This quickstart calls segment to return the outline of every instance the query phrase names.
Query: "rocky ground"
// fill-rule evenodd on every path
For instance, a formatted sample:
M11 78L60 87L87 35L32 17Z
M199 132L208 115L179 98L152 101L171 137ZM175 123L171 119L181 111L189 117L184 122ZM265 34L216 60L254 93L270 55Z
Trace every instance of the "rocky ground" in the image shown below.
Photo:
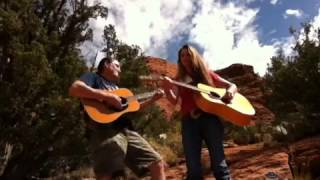
M273 147L267 147L263 145L263 143L225 148L226 157L231 170L232 178L236 180L250 180L265 179L265 175L269 172L273 172L279 176L279 179L320 179L319 167L320 163L320 136L316 136L316 137L305 139L287 146L278 144ZM167 179L183 179L186 171L185 164L182 159L181 164L167 169ZM210 180L215 178L211 174L209 166L208 152L204 148L203 153L203 159L202 163L204 166L205 179Z

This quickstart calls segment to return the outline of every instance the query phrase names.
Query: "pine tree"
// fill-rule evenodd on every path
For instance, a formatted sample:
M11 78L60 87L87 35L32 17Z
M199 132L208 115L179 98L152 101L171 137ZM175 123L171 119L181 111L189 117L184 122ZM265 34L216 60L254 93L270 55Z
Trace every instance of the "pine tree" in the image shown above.
M294 140L320 132L320 111L318 107L320 103L320 98L318 98L320 90L320 49L319 44L320 38L320 33L319 29L314 30L310 24L303 24L303 33L298 33L292 29L291 32L296 38L296 42L293 56L286 57L280 49L278 55L272 58L266 76L267 86L272 95L268 99L269 106L276 116L276 123L286 127L289 131L289 135L293 141ZM311 38L312 33L317 37Z
M0 123L0 149L4 149L5 143L13 146L11 157L0 175L4 179L23 179L41 173L46 176L51 164L57 165L58 160L64 161L66 156L70 163L72 159L76 167L86 150L84 134L84 127L79 110L79 102L68 97L68 87L79 75L87 69L80 53L79 46L83 42L92 38L92 31L89 27L88 20L99 16L107 17L107 8L97 4L89 6L87 0L22 0L8 1L0 1ZM68 163L60 167L71 165Z

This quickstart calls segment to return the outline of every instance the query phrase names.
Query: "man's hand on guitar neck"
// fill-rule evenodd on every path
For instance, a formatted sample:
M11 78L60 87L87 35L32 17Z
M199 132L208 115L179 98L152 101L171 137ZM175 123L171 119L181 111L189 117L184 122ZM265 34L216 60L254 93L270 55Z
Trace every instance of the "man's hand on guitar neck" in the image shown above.
M176 86L173 82L173 80L169 77L166 76L162 78L162 84L164 91L166 95L166 96L171 103L175 105L176 103L177 105L178 99L178 90Z
M164 89L171 89L174 85L173 84L173 80L169 77L166 76L161 79L163 83Z
M164 94L164 90L160 89L157 89L157 90L153 96L152 97L151 101L155 101L163 97L165 93Z
M140 103L140 106L142 109L148 106L152 103L163 97L165 93L164 92L162 89L157 89L153 96L151 98Z

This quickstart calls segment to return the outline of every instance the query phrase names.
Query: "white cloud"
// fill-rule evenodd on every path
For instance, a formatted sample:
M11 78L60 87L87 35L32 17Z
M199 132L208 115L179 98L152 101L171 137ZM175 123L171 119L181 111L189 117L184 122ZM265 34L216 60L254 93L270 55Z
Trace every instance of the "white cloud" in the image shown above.
M294 37L290 36L291 37L280 38L282 39L275 40L274 45L277 49L280 49L281 48L285 56L289 56L293 55L293 48L295 44L296 41Z
M296 53L293 51L293 47L294 47L296 43L296 39L293 37L292 36L284 38L276 40L275 39L274 46L278 48L282 48L284 52L284 55L289 56L290 56ZM309 35L309 38L315 41L319 41L318 40L317 34L315 30L319 29L320 27L320 8L318 11L318 15L314 17L312 21L310 21L310 23L312 26L312 28ZM300 35L298 38L298 41L301 42L303 41L305 37L303 33L304 33L302 28L297 31L301 34Z
M168 41L179 36L186 29L190 28L190 24L188 24L184 21L193 11L192 1L172 0L151 1L139 0L124 0L120 1L116 0L112 0L108 1L100 1L111 10L107 20L100 19L95 23L95 27L102 32L103 28L106 24L114 24L118 37L123 41L129 44L138 44L142 49L151 54L163 57L167 56L166 48ZM96 37L97 41L100 37Z
M316 29L320 28L320 9L319 7L318 14L318 15L314 17L313 21L310 23L314 26L312 27Z
M272 0L269 2L273 5L276 5L278 1L279 0Z
M223 4L215 0L164 0L156 1L134 0L108 0L110 1L100 1L109 8L110 12L108 20L100 19L91 22L96 34L94 38L94 42L101 42L101 36L104 26L111 23L115 26L117 34L120 39L128 44L135 44L140 46L146 53L146 55L168 58L170 53L176 54L177 49L167 51L168 44L179 42L182 38L187 39L191 43L195 43L204 50L203 56L207 60L210 67L214 69L223 68L234 63L242 63L254 66L255 71L262 75L265 73L266 65L274 54L276 50L274 46L264 45L260 43L255 22L259 9L254 9L247 7L248 3L253 2L253 0L246 0L240 1Z
M310 31L309 38L313 40L318 42L319 44L318 39L319 41L318 37L318 33L317 32L319 28L320 30L320 9L319 7L318 14L318 15L314 17L312 21L310 22L312 26L311 30ZM301 37L300 40L302 39ZM302 33L302 30L301 31Z
M287 9L283 15L285 19L289 17L290 16L294 16L298 18L302 17L303 13L303 11L298 9Z
M209 66L214 69L220 69L235 63L242 63L252 65L254 66L255 71L262 75L265 73L267 62L268 64L270 58L276 51L274 47L260 44L259 41L254 23L254 21L259 10L257 9L249 9L243 6L235 5L231 3L223 6L221 5L209 6L208 1L201 4L201 12L198 13L193 20L195 26L191 31L190 41L193 41L200 45L204 48L204 57L208 62Z

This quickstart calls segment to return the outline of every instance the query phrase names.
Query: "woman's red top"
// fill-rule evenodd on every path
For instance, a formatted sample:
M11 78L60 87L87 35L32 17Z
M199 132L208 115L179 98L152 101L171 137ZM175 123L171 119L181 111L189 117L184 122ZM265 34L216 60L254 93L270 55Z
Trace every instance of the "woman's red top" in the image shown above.
M195 102L193 96L194 92L195 91L184 87L179 87L179 92L181 100L181 111L183 116L187 115L193 110L197 108L197 106ZM219 81L219 78L220 76L212 71L210 71L211 79L212 77L213 82L215 82ZM189 84L193 85L192 83Z

